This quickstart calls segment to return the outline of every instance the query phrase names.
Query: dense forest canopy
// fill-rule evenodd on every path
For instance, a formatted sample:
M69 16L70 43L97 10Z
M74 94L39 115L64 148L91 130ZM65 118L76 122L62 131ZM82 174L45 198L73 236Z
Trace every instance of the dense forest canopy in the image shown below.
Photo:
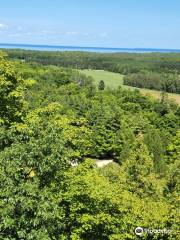
M158 239L171 240L178 239L179 216L178 205L180 187L179 183L180 145L180 107L166 98L166 94L162 93L161 100L155 100L147 96L142 96L138 90L126 90L120 87L115 90L101 88L96 89L91 78L80 73L74 68L90 68L105 69L126 74L153 74L162 77L161 73L171 76L178 76L180 69L179 54L118 54L68 53L54 53L17 50L8 50L8 59L5 53L0 53L0 181L0 239L13 240L25 239L30 240L119 240L138 239L134 232L136 226L152 229L168 229L168 233L150 235L145 232L141 239ZM112 159L113 163L99 169L94 162L98 160ZM152 59L156 56L156 62Z

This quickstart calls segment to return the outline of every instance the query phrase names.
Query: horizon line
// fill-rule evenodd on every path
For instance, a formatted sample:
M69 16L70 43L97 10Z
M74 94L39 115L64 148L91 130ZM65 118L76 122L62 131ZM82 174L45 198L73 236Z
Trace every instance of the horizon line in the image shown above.
M154 47L156 48L150 47L110 47L90 46L85 46L61 45L46 44L24 43L1 43L0 41L0 45L12 46L27 46L31 47L31 46L41 47L58 48L58 47L69 48L89 49L109 49L116 50L114 49L125 50L153 50L170 51L180 51L180 49L176 48L162 48Z

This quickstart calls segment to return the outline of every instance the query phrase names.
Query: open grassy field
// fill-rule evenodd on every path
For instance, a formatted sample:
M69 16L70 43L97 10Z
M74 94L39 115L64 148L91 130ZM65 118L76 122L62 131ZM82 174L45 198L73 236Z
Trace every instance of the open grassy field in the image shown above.
M105 84L105 87L108 87L112 89L116 89L117 87L122 85L123 83L123 75L116 73L114 73L102 70L82 70L80 71L88 76L94 77L93 78L94 80L96 85L98 85L99 81L103 80Z
M149 95L155 98L160 98L160 96L161 92L155 90L143 89L139 89L141 93L145 95ZM168 93L168 98L173 100L180 105L180 94Z
M116 73L106 71L102 70L81 70L80 72L92 77L93 77L94 80L96 85L98 86L99 81L102 80L105 82L105 86L112 89L116 89L118 86L122 86L125 88L134 89L136 88L124 85L123 84L123 75ZM162 94L158 91L146 89L139 89L141 93L145 95L149 95L155 98L160 98L160 94ZM173 99L174 100L180 105L180 94L174 94L168 93L168 95L169 99Z

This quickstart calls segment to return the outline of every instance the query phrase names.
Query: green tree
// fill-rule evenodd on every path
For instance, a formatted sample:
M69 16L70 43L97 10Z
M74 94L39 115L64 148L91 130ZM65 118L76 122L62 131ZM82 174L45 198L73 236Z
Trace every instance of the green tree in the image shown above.
M171 144L168 146L167 151L167 156L168 166L167 164L168 170L168 175L169 181L168 185L171 192L174 192L175 196L177 194L179 194L180 190L180 131L177 131L177 132L176 136L172 138Z
M14 124L12 131L14 139L10 146L0 152L0 219L1 239L39 239L58 239L66 230L64 229L66 212L61 204L62 198L62 192L65 174L73 162L81 162L86 154L87 156L90 146L89 139L91 134L85 126L84 119L69 119L62 114L62 107L58 104L54 103L43 108L34 110L27 115L23 123Z
M104 90L105 88L105 84L103 80L101 80L98 85L98 89L100 90Z
M22 119L26 104L24 97L25 95L25 91L24 91L26 86L25 82L19 77L17 75L13 69L13 66L11 62L6 59L6 55L0 52L0 105L0 122L3 123L8 124L21 121Z
M151 128L153 129L148 129L144 136L144 141L147 146L149 151L152 155L152 157L154 164L155 170L158 172L163 172L165 167L165 162L163 158L164 156L165 151L165 147L163 146L163 142L160 135L159 131L156 129L155 129Z
M165 185L166 183L165 179L158 179L158 175L155 174L154 170L153 159L143 141L143 137L144 138L143 134L139 134L134 144L126 161L124 161L122 165L123 173L125 174L125 178L128 185L128 189L133 192L142 196L144 195L147 196L161 197L165 189Z

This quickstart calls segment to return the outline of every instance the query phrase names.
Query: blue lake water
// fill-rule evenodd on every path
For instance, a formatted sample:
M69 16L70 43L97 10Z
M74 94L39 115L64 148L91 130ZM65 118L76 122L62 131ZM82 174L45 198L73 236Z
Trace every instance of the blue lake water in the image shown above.
M180 53L180 49L162 49L144 48L111 48L93 47L86 47L68 46L59 46L43 45L39 45L21 44L12 44L0 43L0 49L22 49L29 50L48 51L81 51L90 52L109 53L123 52L132 53L142 53L161 52L168 53L172 52L176 53Z

